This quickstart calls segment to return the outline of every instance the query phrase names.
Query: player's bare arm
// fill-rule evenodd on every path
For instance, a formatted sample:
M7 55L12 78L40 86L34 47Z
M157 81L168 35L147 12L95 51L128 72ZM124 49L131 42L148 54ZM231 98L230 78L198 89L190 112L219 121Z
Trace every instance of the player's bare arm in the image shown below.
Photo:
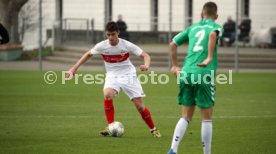
M217 32L213 31L214 32L211 32L209 36L208 49L208 54L207 58L202 62L203 63L197 64L197 66L204 67L205 67L212 61L213 57L214 49L216 45Z
M177 45L173 42L171 42L170 45L170 52L172 65L171 72L175 75L179 74L177 73L180 72L180 68L178 67L177 58Z
M151 58L150 57L147 53L143 51L140 56L142 59L143 57L144 63L143 65L140 65L140 70L143 71L147 71L149 69L150 65Z
M83 55L78 61L66 74L66 78L68 78L75 74L80 66L86 62L86 61L92 57L92 55L90 51L88 51L84 54Z

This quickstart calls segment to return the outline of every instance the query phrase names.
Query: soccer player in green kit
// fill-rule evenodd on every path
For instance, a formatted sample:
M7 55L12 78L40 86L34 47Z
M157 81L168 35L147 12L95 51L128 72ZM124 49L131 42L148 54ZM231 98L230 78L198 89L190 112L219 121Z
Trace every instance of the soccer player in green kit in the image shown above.
M217 11L217 5L213 2L208 2L204 4L201 15L202 19L201 21L192 25L174 37L172 42L170 44L172 67L171 71L180 78L179 91L178 98L178 102L182 107L182 115L175 128L171 146L168 154L176 154L178 150L178 146L184 135L188 125L191 121L195 110L195 106L199 106L200 110L202 122L201 127L201 136L204 154L211 154L212 128L212 113L215 100L214 99L215 92L214 77L216 70L218 61L217 58L217 43L223 32L222 26L215 23L214 21L218 18ZM188 42L188 51L181 71L177 63L177 47L183 44L184 42Z

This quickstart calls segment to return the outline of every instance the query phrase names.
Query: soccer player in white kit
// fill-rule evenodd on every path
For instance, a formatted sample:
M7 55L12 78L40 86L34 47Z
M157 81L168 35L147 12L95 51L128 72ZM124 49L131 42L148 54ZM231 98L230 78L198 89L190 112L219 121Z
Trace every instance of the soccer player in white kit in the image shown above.
M113 99L122 89L125 93L135 105L142 118L145 122L149 128L151 133L155 137L161 137L159 130L155 126L153 121L149 110L144 104L142 99L145 95L142 88L139 80L136 75L136 70L129 58L130 54L131 53L137 56L139 56L144 59L144 64L140 66L140 71L147 71L150 66L150 56L140 48L134 44L126 40L118 38L119 32L118 27L115 22L110 22L106 24L105 31L107 39L102 41L94 46L91 50L86 52L71 69L67 72L66 77L68 78L75 74L78 68L90 58L96 54L100 54L104 61L106 71L106 75L104 87L104 108L106 117L108 124L112 124L114 121L114 112ZM110 132L106 129L99 133L104 136L110 136Z

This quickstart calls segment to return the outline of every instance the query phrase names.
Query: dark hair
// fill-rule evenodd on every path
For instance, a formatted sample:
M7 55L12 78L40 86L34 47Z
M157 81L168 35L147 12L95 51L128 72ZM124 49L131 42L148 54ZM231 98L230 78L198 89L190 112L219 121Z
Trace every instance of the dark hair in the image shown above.
M211 2L206 2L203 7L203 11L206 16L211 17L215 17L217 14L217 7L216 3L209 1Z
M117 23L113 21L109 22L108 22L105 27L105 31L112 32L116 31L117 33L119 31Z

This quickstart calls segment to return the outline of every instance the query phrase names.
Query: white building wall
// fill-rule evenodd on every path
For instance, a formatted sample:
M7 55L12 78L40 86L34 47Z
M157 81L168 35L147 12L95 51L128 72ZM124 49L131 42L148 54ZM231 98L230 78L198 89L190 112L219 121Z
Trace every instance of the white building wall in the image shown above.
M183 30L185 21L184 12L185 12L184 8L184 0L173 0L172 3L172 30L175 31L179 31ZM159 30L162 31L168 31L169 29L169 0L159 0L159 13L158 11L159 20L158 25L159 23Z
M127 22L129 31L146 31L150 30L150 0L141 0L137 1L131 0L113 0L113 15L112 19L116 21L118 14L122 14L125 21ZM104 26L104 0L63 0L63 18L75 18L94 19L95 23L95 30L103 30ZM276 0L250 0L250 9L249 13L252 20L252 33L256 32L268 27L276 26ZM184 0L172 0L173 3L172 8L173 19L172 20L172 31L181 31L184 29L185 21L185 6ZM55 4L56 0L43 0L43 44L46 40L46 29L52 29L55 19ZM218 4L218 11L219 17L216 23L222 24L226 21L228 16L232 16L234 20L236 17L236 0L212 0ZM159 16L158 22L160 31L167 31L169 28L169 0L159 0L158 8L159 7L158 17ZM38 48L38 13L33 19L36 26L35 28L28 30L25 34L23 44L26 49ZM204 3L210 0L193 0L193 23L198 22L201 18L200 14ZM87 24L83 21L68 21L67 28L76 29L85 29ZM37 5L36 9L31 11L38 11L38 0L31 0L25 5ZM52 42L49 40L48 44Z
M258 31L258 30L270 27L276 27L276 1L274 0L250 0L250 8L249 15L250 13L250 18L252 21L252 28L254 31Z
M63 17L64 19L69 18L80 18L87 19L89 20L94 19L95 25L95 29L103 30L104 28L104 0L63 0ZM83 20L68 20L68 27L66 28L73 29L86 29L86 22ZM89 26L91 26L90 24L89 22Z
M123 18L123 20L127 23L128 27L128 31L146 31L150 30L150 1L148 0L141 0L137 1L131 0L113 0L113 16L112 18L115 22L116 21L119 14L122 14Z

